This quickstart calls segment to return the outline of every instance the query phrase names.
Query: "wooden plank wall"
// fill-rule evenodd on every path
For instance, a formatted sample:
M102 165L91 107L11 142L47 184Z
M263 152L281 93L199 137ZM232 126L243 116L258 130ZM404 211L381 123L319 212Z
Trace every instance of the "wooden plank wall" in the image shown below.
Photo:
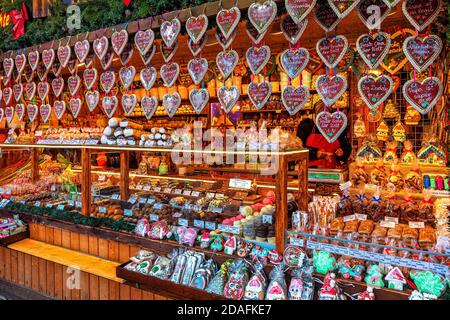
M79 272L79 285L70 286L66 284L73 278L70 273L72 269L65 266L0 246L0 278L45 294L56 299L73 300L130 300L164 300L168 298L94 275L84 272ZM42 224L30 223L30 238L36 240L78 251L121 263L126 262L140 247L105 239L47 226Z

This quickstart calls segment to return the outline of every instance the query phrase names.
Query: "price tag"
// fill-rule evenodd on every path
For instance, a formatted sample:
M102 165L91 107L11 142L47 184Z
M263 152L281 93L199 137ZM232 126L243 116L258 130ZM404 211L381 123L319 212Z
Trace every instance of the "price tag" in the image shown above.
M180 189L175 189L174 192L174 194L182 194L182 190Z
M114 194L110 197L113 199L118 200L120 197L120 195L118 194Z
M36 207L40 207L41 206L41 202L40 201L36 201L34 205Z
M137 199L135 196L133 196L129 198L128 202L134 204L136 203Z
M82 202L78 201L75 203L75 205L77 208L81 208L82 206Z
M212 210L214 213L222 213L223 212L223 208L219 207L217 207Z
M57 206L57 210L64 210L64 208L65 210L64 205L61 204Z
M206 196L208 198L214 198L215 197L215 193L207 193Z
M240 227L236 226L230 226L221 224L220 223L218 227L219 231L235 234L240 234Z
M165 205L162 203L157 203L152 206L156 209L161 210Z
M102 213L106 213L107 211L106 207L99 207L99 212Z
M36 130L34 134L36 138L37 137L41 137L42 135L42 131L40 130Z
M188 224L188 220L186 219L179 218L178 220L178 224L181 226L186 226L187 228Z
M342 183L340 184L339 187L341 191L343 191L351 187L352 186L352 182L350 181L346 181L348 182Z
M23 200L19 202L22 204L26 204L27 203Z
M290 243L291 245L303 247L304 245L304 239L294 238L290 238Z
M46 208L51 208L54 206L50 203L47 203L46 206Z
M385 217L385 221L390 222L395 222L393 223L398 224L399 220L397 217Z
M347 215L349 216L344 216L343 219L344 222L347 222L356 220L356 216L354 215Z
M213 222L206 221L205 224L205 228L209 230L215 230L216 228L216 224L217 223Z
M230 179L229 183L229 187L232 188L241 189L245 189L247 190L251 189L252 185L252 181L250 180L234 179Z
M197 227L202 229L205 228L205 224L204 221L200 220L194 220L194 227Z
M177 212L172 215L174 218L178 218L182 216L182 213L181 212Z
M144 186L143 189L145 191L150 191L151 190L150 186L146 185L148 186Z
M138 186L137 184L135 188L138 190L143 190L143 186L140 184L138 184Z
M150 218L151 221L158 221L159 219L159 215L155 214L150 214L149 218Z
M194 197L199 197L200 196L200 192L198 191L192 191L191 195Z
M271 224L273 223L272 221L273 217L272 215L268 215L264 214L263 216L262 214L262 222L265 223Z
M140 198L139 201L139 203L143 204L147 203L147 200L149 199L145 198Z
M391 221L381 221L380 225L381 227L390 228L395 228L396 224L395 222Z
M147 200L147 204L152 204L157 201L155 200L157 199L152 198L148 198Z
M367 215L365 214L355 214L357 220L363 221L367 220Z
M215 196L215 198L220 199L225 197L223 193L216 193Z
M98 181L102 182L106 180L106 177L104 175L100 175L98 179Z
M75 206L75 202L73 200L69 200L68 203L69 206Z
M185 190L183 193L183 195L188 196L192 195L191 194L191 190Z
M410 221L409 223L409 227L412 228L423 229L425 227L424 222L416 221Z
M132 217L132 210L130 209L125 209L124 212L124 216L130 217L131 215Z
M158 192L162 191L161 190L161 187L155 187L153 190L153 191Z
M171 193L172 189L170 188L165 188L164 191L164 193Z

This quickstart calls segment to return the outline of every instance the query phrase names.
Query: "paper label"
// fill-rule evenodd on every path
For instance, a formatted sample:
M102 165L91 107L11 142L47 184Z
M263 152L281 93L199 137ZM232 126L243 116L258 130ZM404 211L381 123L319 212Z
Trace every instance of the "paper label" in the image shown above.
M290 239L290 243L291 245L303 247L304 245L304 239L295 238L291 237Z
M412 228L414 228L421 229L425 227L424 222L418 221L410 221L409 223L409 227Z
M224 232L235 234L240 234L240 227L236 226L231 226L220 224L218 226L219 231Z
M391 221L381 221L380 226L386 228L395 228L396 224L395 222Z
M188 225L188 221L187 219L179 218L178 220L178 224L181 226L186 226L186 228L189 224Z
M194 220L194 226L202 229L205 228L205 224L204 221L200 220Z
M183 195L188 196L192 195L191 194L191 190L185 190L183 193Z
M125 209L124 212L124 216L131 217L132 215L132 210L130 209Z
M41 206L41 202L40 201L36 201L34 205L36 207L40 207Z
M118 194L114 194L110 197L113 199L118 200L120 197L120 195Z
M367 220L367 215L365 214L355 214L357 220L363 221Z
M396 217L385 217L385 221L390 222L395 222L393 223L398 224L399 219Z
M191 195L195 197L199 197L200 196L200 192L198 191L192 191L192 194Z
M210 222L206 221L205 224L205 228L209 230L215 230L216 228L216 223L214 222Z
M106 213L107 212L106 207L99 207L99 212L102 213Z
M347 215L349 216L344 216L343 219L344 222L347 222L356 220L356 216L354 215Z
M159 219L159 215L155 214L150 214L149 219L150 217L150 221L158 221Z
M273 216L271 215L264 215L266 214L262 215L262 222L265 223L271 224L273 223L272 220Z
M64 205L61 204L57 206L57 210L64 210Z
M252 185L252 181L250 180L234 179L230 179L229 183L229 187L232 188L241 189L245 189L247 190L251 189Z
M352 186L352 182L350 181L346 181L348 182L342 183L340 184L339 187L341 191L343 191L351 187Z

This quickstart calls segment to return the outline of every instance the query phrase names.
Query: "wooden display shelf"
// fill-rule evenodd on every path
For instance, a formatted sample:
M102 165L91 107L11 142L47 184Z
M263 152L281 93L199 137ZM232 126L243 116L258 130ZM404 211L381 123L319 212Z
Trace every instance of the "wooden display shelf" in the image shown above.
M0 239L0 246L6 247L16 242L29 238L30 235L29 230L27 230L7 237L1 238Z
M185 300L185 299L202 300L226 300L225 297L206 292L206 291L175 283L171 281L162 279L148 275L125 269L125 266L132 261L129 261L124 263L116 268L116 276L125 280L130 284L140 289L149 290L149 289L153 292L162 293L173 298Z

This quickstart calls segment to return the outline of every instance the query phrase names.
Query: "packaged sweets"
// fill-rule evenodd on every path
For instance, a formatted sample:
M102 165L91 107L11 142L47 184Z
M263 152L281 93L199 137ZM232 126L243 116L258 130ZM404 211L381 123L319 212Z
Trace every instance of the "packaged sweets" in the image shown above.
M387 217L400 218L401 210L401 208L399 202L395 193L391 191L386 197L384 201L383 212L384 210L384 216Z
M368 163L373 163L377 161L382 158L382 153L380 148L378 147L377 138L376 136L372 134L368 134L365 138L361 146L357 151L355 159L361 158L363 162Z
M405 223L407 223L410 221L417 221L417 220L419 213L419 208L417 203L414 198L411 194L407 194L404 198L402 204L402 214L401 221Z
M398 160L397 151L397 141L390 141L386 143L386 152L384 153L383 160L384 163L388 164L396 162Z
M344 225L343 217L338 217L340 218L336 218L331 222L330 229L330 235L334 237L335 237L337 233L343 232L345 223Z
M417 160L416 156L413 151L413 143L410 141L408 140L404 142L404 146L400 159L401 163L412 163L416 161Z
M349 192L345 192L344 190L343 195L343 197L341 198L339 203L337 204L336 211L336 215L337 217L341 217L354 214L353 213L352 202L351 203Z
M356 157L356 166L354 171L351 177L352 184L355 186L359 186L360 184L364 184L369 182L370 180L369 176L366 169L365 169L362 158L358 157L357 159Z
M267 281L266 277L264 273L264 264L256 260L253 266L255 271L249 280L245 288L244 296L244 300L264 300L265 292L267 285Z
M422 178L419 167L419 166L416 160L412 165L412 167L410 171L405 175L405 188L409 189L412 192L421 192L422 190L422 184L423 186Z
M395 187L395 190L398 191L402 190L404 186L404 181L402 175L399 170L397 165L395 161L391 166L391 167L388 179L388 184L389 184L394 187Z
M365 214L367 209L369 205L369 201L366 196L363 188L361 188L358 194L355 195L353 200L352 203L353 213L361 214Z
M318 296L319 300L339 300L343 299L341 296L341 291L337 284L336 279L336 275L333 273L327 273L324 278L322 286L319 290L318 292Z
M434 226L434 225L436 221L435 217L433 213L433 202L431 198L431 194L430 190L424 190L423 194L424 196L422 200L419 205L419 211L418 216L419 220L429 225Z
M387 183L387 175L384 168L383 162L380 158L380 160L378 160L374 168L371 170L370 175L370 182L373 184L383 187L385 187Z
M271 272L269 277L271 278L269 285L268 284L265 300L287 300L287 287L285 277L285 275L282 264L275 266Z
M428 248L432 246L436 243L436 236L434 228L426 225L425 228L419 230L419 243L422 248Z
M206 289L207 292L212 293L219 295L223 295L224 293L224 288L226 283L228 279L228 270L233 261L229 260L222 264L219 271L215 274L213 278L209 283Z
M230 274L227 282L224 288L224 297L235 300L241 300L244 296L244 291L246 287L248 280L248 270L247 263L242 259L236 259L230 266Z
M382 199L379 193L379 191L377 191L372 197L371 201L367 208L366 212L369 218L374 221L376 222L380 221L383 217L382 203Z

